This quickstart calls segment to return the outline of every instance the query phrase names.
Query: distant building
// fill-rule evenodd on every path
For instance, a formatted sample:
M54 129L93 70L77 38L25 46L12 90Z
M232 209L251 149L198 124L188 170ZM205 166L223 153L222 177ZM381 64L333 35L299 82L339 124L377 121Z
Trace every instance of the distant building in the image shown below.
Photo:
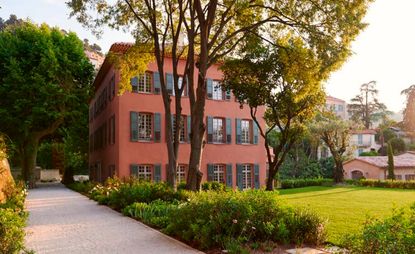
M375 130L367 129L365 130L355 130L351 132L350 146L352 146L355 148L354 153L354 157L358 157L360 154L364 152L377 151L382 146L375 142L375 136L377 132Z
M369 156L367 157L358 157L348 161L343 164L345 175L345 179L358 179L362 178L371 179L378 179L382 180L387 178L388 156ZM415 180L415 154L409 152L401 155L394 156L394 173L397 180Z
M333 112L338 116L343 119L348 119L347 109L347 105L345 101L331 96L326 96L326 103L325 105L327 110L329 110Z
M90 61L94 66L95 71L98 72L98 71L103 63L105 58L102 54L98 53L93 51L85 50L85 53L88 58Z

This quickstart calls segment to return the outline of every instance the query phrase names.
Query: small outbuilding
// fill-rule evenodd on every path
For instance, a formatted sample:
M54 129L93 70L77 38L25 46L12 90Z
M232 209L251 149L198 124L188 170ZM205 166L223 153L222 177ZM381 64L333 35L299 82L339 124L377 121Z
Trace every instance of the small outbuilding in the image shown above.
M360 156L348 161L343 164L345 175L345 179L358 179L362 178L371 179L377 179L382 180L387 178L388 156ZM394 157L394 170L395 176L397 180L415 180L415 153L410 152L395 156Z

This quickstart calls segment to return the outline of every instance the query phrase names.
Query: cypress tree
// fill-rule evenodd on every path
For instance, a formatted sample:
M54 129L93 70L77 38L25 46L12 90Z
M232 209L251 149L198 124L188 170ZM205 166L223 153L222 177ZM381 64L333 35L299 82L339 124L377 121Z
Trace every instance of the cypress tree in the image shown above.
M394 164L393 149L391 143L392 142L388 142L388 174L387 178L393 180L395 180L394 168Z

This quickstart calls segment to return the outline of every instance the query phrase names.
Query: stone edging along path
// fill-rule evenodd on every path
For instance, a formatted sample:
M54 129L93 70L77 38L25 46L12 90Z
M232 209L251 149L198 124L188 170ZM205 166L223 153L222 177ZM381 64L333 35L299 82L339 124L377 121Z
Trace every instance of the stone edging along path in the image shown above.
M118 253L189 253L202 253L181 242L159 232L131 218L125 216L105 206L101 206L84 196L67 188L60 184L45 184L36 189L30 189L26 202L26 207L30 214L26 231L26 246L29 250L33 250L37 253Z

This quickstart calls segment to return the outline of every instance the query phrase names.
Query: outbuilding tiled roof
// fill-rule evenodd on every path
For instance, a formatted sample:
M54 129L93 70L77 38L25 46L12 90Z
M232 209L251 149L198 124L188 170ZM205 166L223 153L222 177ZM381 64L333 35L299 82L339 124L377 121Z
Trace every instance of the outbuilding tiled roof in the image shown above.
M375 135L377 132L375 130L371 129L365 129L363 130L353 130L352 129L351 134L371 134Z
M415 154L411 153L405 153L400 155L394 156L394 167L397 168L414 168L415 166ZM345 164L349 163L355 160L362 161L375 166L382 168L386 168L388 165L388 157L386 156L361 156L347 162Z

